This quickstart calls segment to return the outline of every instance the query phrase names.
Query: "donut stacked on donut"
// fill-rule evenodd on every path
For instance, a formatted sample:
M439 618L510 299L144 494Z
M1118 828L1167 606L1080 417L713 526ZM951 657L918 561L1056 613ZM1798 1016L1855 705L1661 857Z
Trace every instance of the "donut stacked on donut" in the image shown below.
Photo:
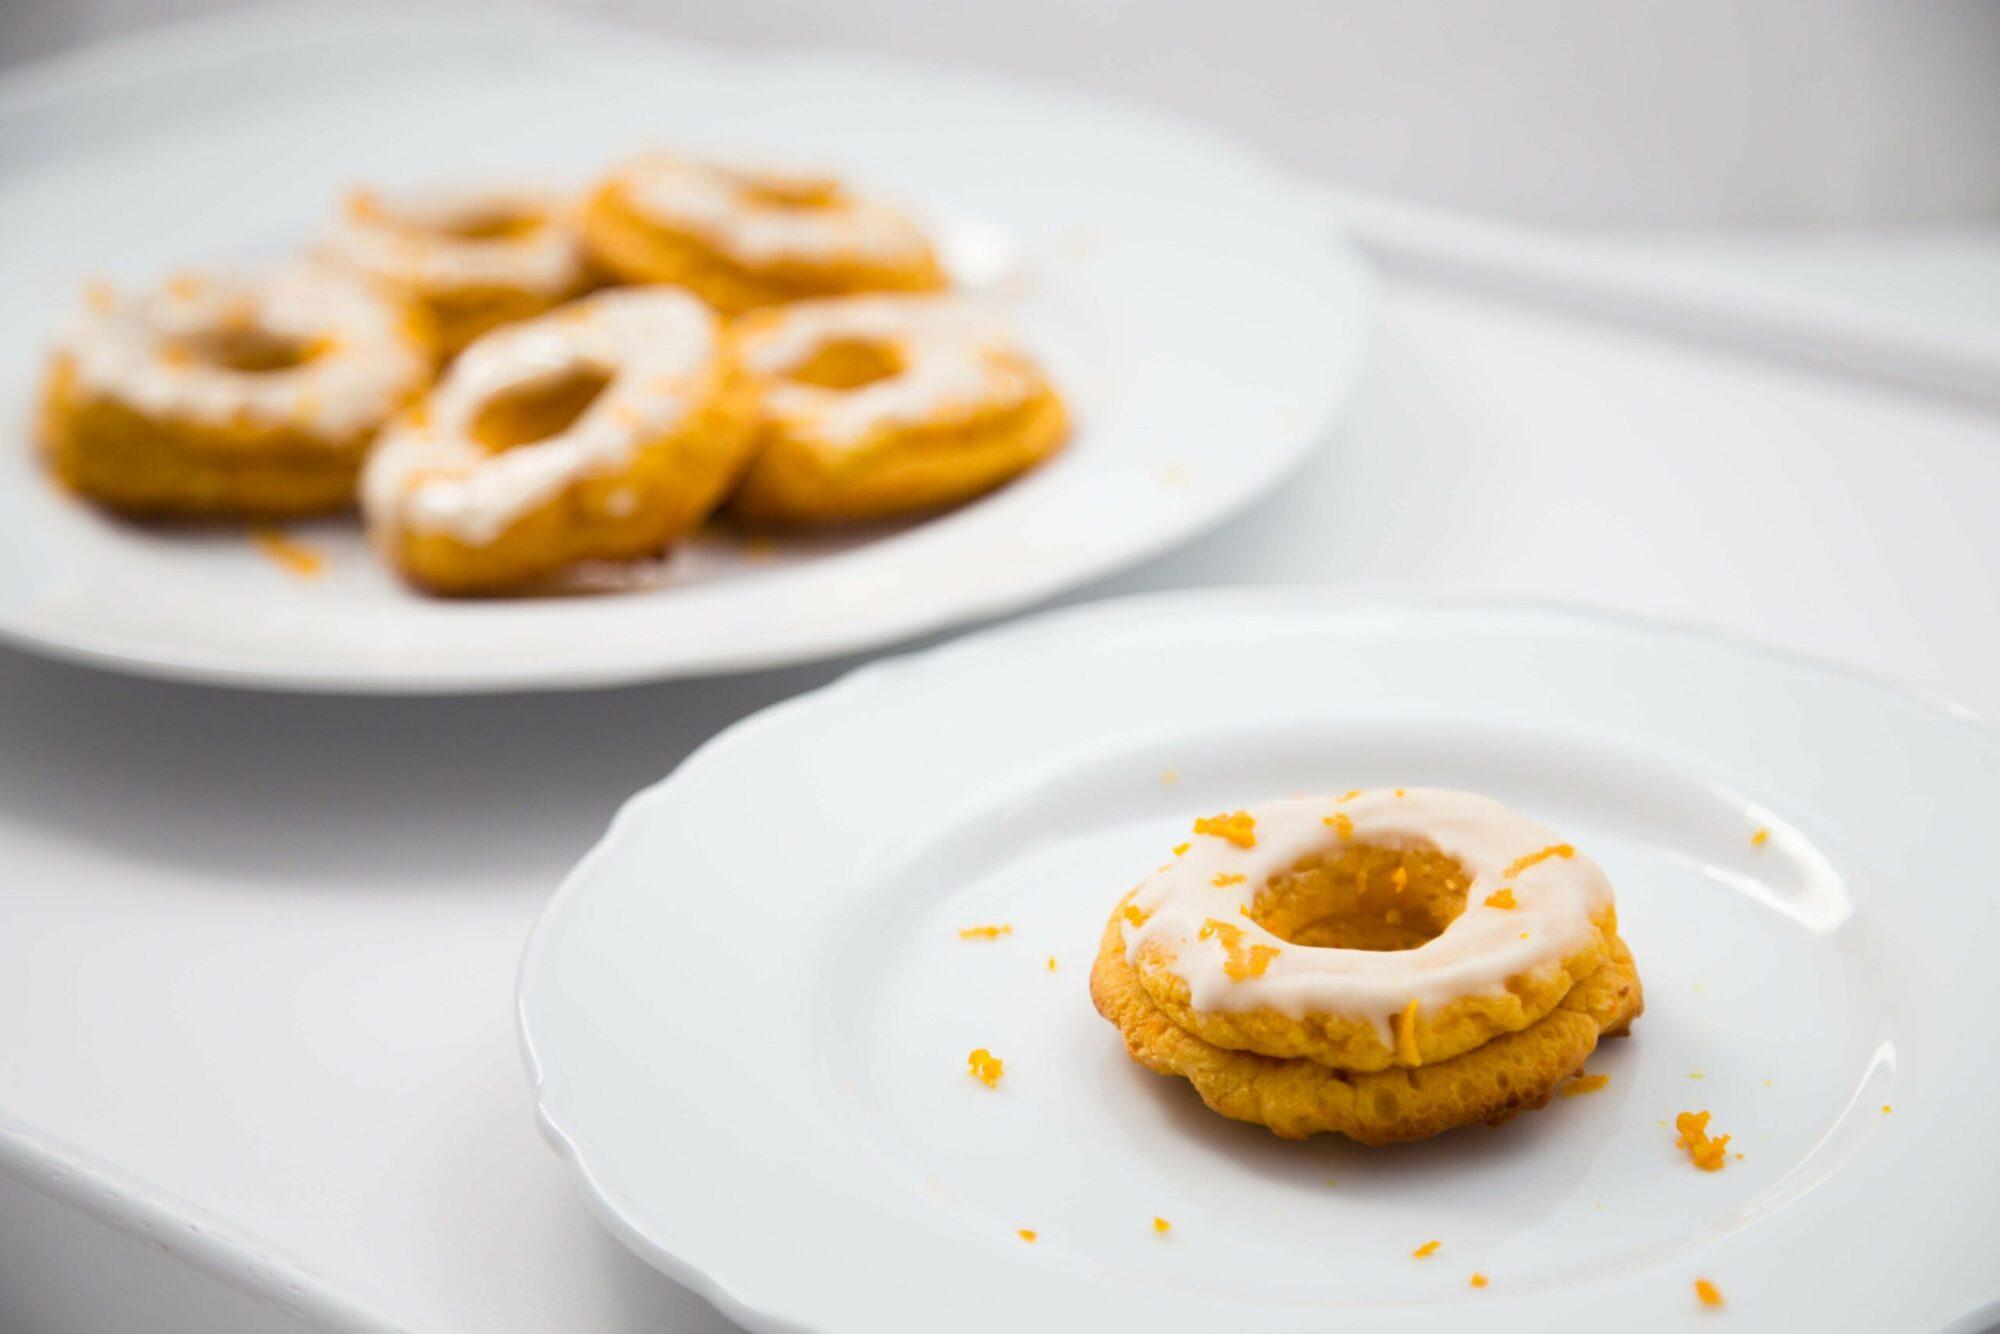
M430 362L421 319L380 290L323 266L298 264L258 273L185 273L135 297L93 288L78 319L58 340L44 384L39 433L51 470L68 485L105 506L128 514L197 517L241 515L290 516L337 510L350 504L365 449L382 423L420 391L429 379Z
M486 336L464 351L421 407L392 424L370 459L361 489L365 516L379 547L399 571L418 586L445 593L489 593L531 587L585 560L626 560L656 554L703 522L739 476L754 438L750 398L711 312L687 293L669 287L609 291Z
M357 191L350 195L339 219L319 250L329 262L347 267L394 290L429 313L439 353L448 357L494 327L539 314L583 291L590 283L574 201L559 192L537 189L480 187L397 192Z
M594 191L586 207L584 227L593 255L608 272L627 282L682 284L726 314L809 297L873 291L918 291L942 288L947 281L927 239L914 222L891 206L854 196L838 179L826 175L693 160L668 154L650 154L622 166Z
M1060 447L1069 431L1064 407L1036 364L992 321L961 300L947 297L873 296L806 302L745 317L737 337L758 397L761 427L754 461L732 503L733 512L752 523L799 524L872 519L967 501L1030 468Z
M1617 932L1612 889L1599 867L1548 830L1485 797L1435 788L1286 801L1198 822L1174 858L1125 896L1106 928L1090 982L1097 1009L1121 1030L1131 1058L1150 1069L1187 1078L1211 1109L1295 1139L1330 1130L1369 1145L1416 1139L1475 1122L1494 1124L1547 1102L1559 1080L1577 1072L1602 1036L1623 1034L1644 1005L1636 968Z

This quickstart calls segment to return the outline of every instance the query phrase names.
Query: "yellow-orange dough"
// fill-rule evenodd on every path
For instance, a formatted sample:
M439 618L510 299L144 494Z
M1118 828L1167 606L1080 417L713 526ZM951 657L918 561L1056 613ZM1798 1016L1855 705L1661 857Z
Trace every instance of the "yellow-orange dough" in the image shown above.
M42 389L36 427L45 460L59 481L101 505L132 516L193 518L286 517L336 511L351 505L364 453L385 419L420 391L429 378L426 326L419 315L339 275L301 266L266 275L182 275L149 292L126 298L99 288L83 317L53 352Z
M743 319L734 337L758 398L761 424L751 466L731 502L732 513L748 523L797 526L878 519L963 503L1000 485L1056 453L1070 433L1065 405L1032 359L981 315L949 297L858 297L804 303Z
M946 276L924 235L898 212L854 195L840 182L828 176L695 161L657 153L626 164L595 189L584 210L584 235L596 264L624 282L677 284L728 314L812 297L882 291L932 291L946 286Z
M328 262L348 268L392 290L428 314L435 350L447 359L491 329L540 314L585 291L593 279L582 248L579 202L558 192L531 188L453 188L386 193L369 190L352 192L320 250Z
M526 592L548 585L582 562L616 562L656 556L706 519L742 470L752 436L751 399L707 308L674 288L631 288L606 291L538 318L496 329L464 351L421 407L393 424L369 460L361 485L364 510L377 546L409 581L431 592L462 595Z
M1601 1035L1624 1032L1643 1006L1637 972L1617 932L1612 891L1600 868L1536 824L1481 796L1434 789L1295 799L1197 820L1194 839L1123 898L1107 924L1090 983L1097 1008L1120 1029L1132 1058L1151 1069L1187 1077L1213 1109L1293 1138L1330 1130L1370 1144L1417 1138L1476 1121L1493 1123L1547 1102L1559 1082L1579 1072Z
M1559 1082L1581 1069L1601 1037L1623 1035L1643 1008L1641 985L1629 951L1613 936L1608 959L1569 990L1554 1008L1530 1025L1436 1064L1362 1072L1343 1071L1304 1057L1277 1058L1219 1047L1179 1027L1152 999L1125 958L1122 934L1115 919L1105 932L1091 978L1091 994L1099 1012L1119 1028L1132 1059L1154 1072L1186 1078L1210 1108L1231 1118L1265 1125L1280 1137L1296 1139L1333 1131L1370 1146L1419 1139L1472 1123L1501 1124L1520 1112L1545 1106Z

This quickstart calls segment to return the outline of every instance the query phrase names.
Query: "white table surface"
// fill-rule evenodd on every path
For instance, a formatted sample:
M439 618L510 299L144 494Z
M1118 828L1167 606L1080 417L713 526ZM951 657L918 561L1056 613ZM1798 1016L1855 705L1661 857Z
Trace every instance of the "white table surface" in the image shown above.
M338 1325L467 1331L725 1329L705 1304L646 1268L599 1229L534 1127L512 1028L512 976L522 937L558 878L599 833L617 802L738 716L836 676L843 663L713 682L535 699L360 701L244 695L121 679L0 651L0 1053L0 1112L189 1203L241 1247L274 1254L273 1301L246 1297L166 1255L142 1224L122 1232L63 1202L89 1193L0 1176L0 1330L297 1328L285 1305ZM1190 548L1069 599L1216 582L1313 582L1579 602L1703 624L1848 663L2000 714L2000 416L1990 401L1948 399L1733 354L1390 275L1377 354L1355 411L1326 451L1277 497Z

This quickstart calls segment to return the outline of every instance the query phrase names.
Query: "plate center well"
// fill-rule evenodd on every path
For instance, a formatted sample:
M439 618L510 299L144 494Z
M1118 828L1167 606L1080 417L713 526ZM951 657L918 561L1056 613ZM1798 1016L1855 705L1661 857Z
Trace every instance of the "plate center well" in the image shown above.
M1143 742L1052 763L1007 785L1016 795L953 820L881 886L830 966L870 984L827 1018L828 1079L846 1081L848 1131L938 1222L1020 1248L1016 1228L1039 1234L1022 1259L1144 1282L1343 1307L1471 1298L1470 1271L1519 1291L1647 1264L1793 1203L1840 1165L1890 1100L1894 1052L1881 998L1866 982L1867 920L1855 913L1836 847L1703 775L1597 747L1489 728L1397 722ZM1208 1112L1187 1084L1139 1069L1088 999L1088 972L1105 919L1119 895L1188 836L1193 817L1280 796L1402 784L1483 791L1552 826L1607 868L1646 988L1647 1008L1630 1039L1606 1041L1587 1065L1610 1083L1495 1129L1472 1127L1419 1144L1369 1150L1328 1135L1297 1144ZM1743 1156L1718 1173L1698 1172L1675 1146L1675 1113L1707 1109ZM981 1046L1006 1062L997 1088L968 1077L967 1052ZM999 939L961 939L961 928L1011 926ZM1443 1245L1421 1263L1410 1252L1433 1238Z

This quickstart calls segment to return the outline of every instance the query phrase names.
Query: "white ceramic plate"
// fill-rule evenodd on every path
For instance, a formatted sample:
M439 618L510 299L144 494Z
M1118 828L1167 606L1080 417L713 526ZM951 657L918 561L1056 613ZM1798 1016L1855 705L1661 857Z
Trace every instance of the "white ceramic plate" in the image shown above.
M0 449L0 633L26 646L128 670L261 687L406 692L547 688L732 670L827 655L1018 606L1177 543L1251 501L1323 439L1348 389L1368 325L1368 274L1305 192L1241 148L1164 115L955 72L927 72L854 58L749 60L535 14L348 6L229 15L0 80L0 420L11 447ZM764 560L727 541L698 542L675 558L660 587L614 596L451 605L405 592L368 553L351 525L311 525L300 534L331 557L326 577L301 583L228 532L164 534L110 521L49 487L30 455L25 432L44 339L90 274L142 280L194 259L282 253L309 237L348 184L524 173L573 181L650 141L825 161L928 214L960 279L1005 304L1075 405L1080 433L1060 459L981 503L898 531L793 545Z
M1304 593L1207 593L1088 606L862 671L733 727L628 806L548 908L521 966L520 1020L542 1121L603 1217L630 1247L756 1328L829 1330L1069 1328L1223 1330L1700 1328L1693 1279L1712 1278L1743 1327L1865 1331L1979 1328L2000 1312L1997 1068L1988 1057L2000 996L1987 834L2000 793L2000 738L1975 721L1817 665L1685 631L1544 610L1350 603ZM1449 785L1488 792L1566 832L1609 870L1649 1002L1631 1040L1606 1044L1589 1062L1610 1084L1509 1124L1378 1151L1328 1137L1297 1144L1209 1114L1184 1084L1139 1070L1087 998L1087 967L1111 904L1205 813L1295 792L1397 784ZM1674 1114L1706 1107L1743 1157L1708 1175L1675 1149ZM984 1045L1007 1063L997 1090L967 1077L967 1051ZM1000 921L1015 929L1000 941L961 941L958 928Z

